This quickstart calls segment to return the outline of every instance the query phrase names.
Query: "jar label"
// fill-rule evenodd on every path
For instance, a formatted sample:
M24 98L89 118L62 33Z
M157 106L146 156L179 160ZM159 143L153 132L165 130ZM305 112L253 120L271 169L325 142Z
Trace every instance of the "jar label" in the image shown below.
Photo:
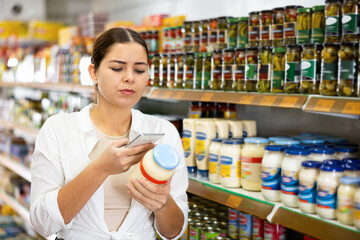
M298 195L299 189L299 172L297 171L289 171L282 169L282 174L281 191L282 193L292 195Z
M233 65L223 65L222 73L223 75L223 79L226 80L233 80Z
M340 32L339 16L330 16L325 18L325 36L339 36Z
M269 64L259 64L258 74L259 76L259 80L270 80L270 73L271 65Z
M294 22L285 22L284 25L284 37L285 39L290 38L295 38L296 34L296 23Z
M245 36L238 36L237 41L237 47L240 48L245 48L248 42L248 37L247 35Z
M272 26L272 39L275 40L281 40L283 39L283 35L284 27L282 24L275 24L273 25Z
M254 41L259 40L259 27L249 26L248 29L248 41Z
M342 34L346 35L347 34L357 34L358 32L358 14L350 13L348 14L343 14L341 21L342 23Z
M262 25L261 27L260 25L260 40L270 40L271 26L267 25L266 26Z
M213 231L207 232L206 233L206 229L202 229L201 232L201 240L203 240L214 239L220 235L220 232Z
M199 119L201 116L201 111L190 111L189 114L189 118Z
M200 228L197 228L193 226L190 226L190 240L200 240L201 235L200 232Z
M241 161L240 163L239 159L235 161L234 162L232 157L224 156L221 155L220 158L220 176L224 178L240 178L240 167Z
M315 179L312 179L315 181L313 181L309 179L299 180L299 201L304 203L308 203L315 204L316 202L316 197L317 193L316 189L317 185Z
M183 81L184 73L183 75L184 71L184 68L182 67L178 67L177 70L177 82L181 82L180 83Z
M181 37L177 37L176 40L176 47L177 51L181 51L183 44L184 46L183 39Z
M270 239L285 240L286 236L286 228L280 225L271 223L269 222L265 222L264 225L264 238L266 239Z
M337 203L337 187L322 186L318 184L317 194L317 198L316 203L317 203L317 207L321 208L332 209L336 209Z
M219 165L217 161L216 162L212 161L210 161L209 164L209 174L214 174L214 175L218 174L218 165Z
M360 219L360 202L355 202L354 205L354 219L359 221Z
M227 30L218 30L217 41L218 44L223 44L228 43L226 42L228 33Z
M183 146L185 158L189 157L191 153L191 138L192 134L191 131L187 130L183 130Z
M325 29L323 28L313 28L311 31L311 43L323 43L324 41L324 33Z
M193 38L193 45L195 46L199 46L200 44L200 34L198 33L194 33Z
M337 79L337 63L328 63L322 62L321 71L322 76L322 80L332 81L336 81Z
M275 167L269 167L263 166L262 169L261 180L262 178L262 189L269 190L280 190L281 184L281 168Z
M356 62L354 61L342 61L341 59L339 66L340 64L340 79L349 80L353 80L355 77L356 66Z
M300 81L301 65L299 62L288 62L285 67L285 81L288 82L298 82Z
M245 67L245 78L248 80L257 80L257 70L258 64L247 64Z
M186 66L186 80L193 80L194 76L194 67L188 66Z
M239 224L240 231L239 232L239 239L251 239L252 237L252 215L248 214L240 213Z
M192 33L185 33L183 39L184 45L187 46L191 46L192 42Z
M297 30L297 32L296 43L299 44L309 43L310 41L310 29L306 29L308 30Z
M301 71L302 81L314 81L316 80L317 68L317 60L302 60L301 65Z
M285 72L283 71L273 71L272 83L271 84L272 88L282 88L284 85L284 78Z
M245 74L245 66L243 65L235 65L234 68L234 76L235 80L244 80Z
M253 217L253 230L252 228L253 234L253 239L258 240L262 240L264 236L264 220L261 219L254 216Z
M221 80L222 68L222 66L220 65L214 65L213 69L212 70L212 76L213 80Z
M204 85L203 84L204 89L210 88L209 87L210 85L209 84L211 77L211 72L206 72L208 71L204 72L204 77L203 81L204 79L203 83Z
M208 45L208 39L209 37L208 32L204 32L204 30L201 35L201 43L206 45L207 43Z
M338 211L342 214L347 214L351 216L353 215L354 201L352 197L346 196L338 196L338 200L337 207Z
M150 42L149 51L153 52L157 52L158 50L158 41L155 39L151 39Z
M207 136L206 133L202 132L196 132L196 147L195 145L196 159L199 161L201 161L205 159L206 155L206 140Z
M217 41L217 37L218 31L216 30L213 30L211 31L210 32L209 42L211 43L216 43Z
M257 181L261 182L261 176L262 168L261 163L253 163L245 162L242 160L241 165L241 175L242 179L252 181Z
M230 37L229 35L228 40L228 48L235 49L237 44L237 39L236 35L235 37Z

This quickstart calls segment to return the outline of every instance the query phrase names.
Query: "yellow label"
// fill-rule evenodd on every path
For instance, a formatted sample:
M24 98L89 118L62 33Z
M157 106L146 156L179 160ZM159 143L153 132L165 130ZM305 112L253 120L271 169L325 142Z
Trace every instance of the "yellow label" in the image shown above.
M209 162L209 173L212 174L217 174L218 170L218 163L216 162Z
M355 209L354 210L354 217L356 220L360 220L360 211Z
M314 107L314 111L320 111L329 112L334 104L335 102L335 100L327 100L319 99Z
M242 200L242 198L234 195L230 195L225 204L226 205L228 206L237 209L240 204Z
M360 115L360 102L347 102L342 112L342 113L347 114L351 114Z
M196 154L204 154L206 153L205 148L206 143L205 140L196 140Z
M248 96L244 95L246 96L242 96L239 102L241 104L251 104L252 100L253 102L254 96Z
M236 118L236 112L232 111L225 111L224 114L224 118L227 119L232 119Z
M240 178L241 176L241 161L237 161L236 166L236 174L237 178Z
M191 150L191 138L183 138L183 147L184 151L186 151L190 152Z
M280 104L281 107L291 107L295 106L295 105L297 102L299 98L300 97L284 97Z
M214 95L215 94L210 92L207 92L203 93L203 94L200 100L203 101L210 101Z
M179 91L177 92L176 93L174 97L172 98L177 99L181 100L183 97L185 93L183 92L185 91Z
M221 177L231 177L231 165L220 165L220 173Z
M260 102L260 105L267 106L272 106L274 103L276 99L276 96L264 96Z

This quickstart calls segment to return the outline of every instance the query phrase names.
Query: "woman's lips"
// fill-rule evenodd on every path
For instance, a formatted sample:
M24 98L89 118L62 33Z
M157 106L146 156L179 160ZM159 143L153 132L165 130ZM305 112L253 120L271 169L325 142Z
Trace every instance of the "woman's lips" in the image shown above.
M120 90L121 93L125 95L131 95L135 93L135 91L131 89L124 89Z

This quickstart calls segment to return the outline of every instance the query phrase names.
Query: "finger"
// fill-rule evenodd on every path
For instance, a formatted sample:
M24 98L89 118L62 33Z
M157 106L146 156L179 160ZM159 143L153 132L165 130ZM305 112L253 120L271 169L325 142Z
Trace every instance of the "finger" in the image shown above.
M119 148L124 146L128 144L129 143L129 139L128 138L125 138L117 140L112 143L112 146L117 147Z
M154 201L158 197L156 193L151 191L145 187L143 185L145 181L142 179L132 179L131 181L133 188L134 188L139 192L145 197L149 199L154 199Z
M132 197L144 205L151 206L152 209L155 209L161 207L161 204L157 201L151 198L147 197L142 193L144 192L138 191L140 190L133 185L137 184L136 181L132 181L131 180L132 184L127 184L128 189Z
M130 155L135 155L140 153L149 151L149 150L154 148L155 145L151 143L147 143L149 144L144 144L128 148L126 148L127 154Z
M140 199L135 196L134 193L133 193L129 190L128 189L128 194L135 200L151 211L155 211L156 209L154 207Z
M143 179L139 179L138 182L142 187L151 193L158 195L161 195L168 194L170 189L169 184L169 182L164 183L166 184L158 185L154 184L148 181Z

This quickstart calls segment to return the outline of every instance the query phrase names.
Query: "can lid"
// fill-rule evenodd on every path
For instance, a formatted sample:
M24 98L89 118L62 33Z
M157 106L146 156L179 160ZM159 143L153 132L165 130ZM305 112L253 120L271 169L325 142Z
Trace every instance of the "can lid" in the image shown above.
M318 6L313 6L312 9L314 11L324 11L325 7L325 5L316 5Z
M360 164L355 164L345 163L340 165L345 169L343 170L355 171L359 171L360 169Z
M210 140L213 142L222 143L222 141L225 139L218 138L214 138Z
M249 19L249 17L239 17L238 20L241 21L248 21Z
M299 13L311 13L311 10L313 9L309 8L298 8L297 11Z
M335 144L336 147L359 147L359 144L355 143L338 143L340 144Z
M336 146L335 151L339 152L350 153L354 153L358 152L358 148L356 147L337 147Z
M343 163L356 164L360 164L360 158L344 158L342 161Z
M346 143L347 141L347 139L345 138L328 138L324 140L326 141L324 142L336 144L339 143Z
M298 149L309 149L313 146L312 145L308 145L298 144L294 144L296 145L291 145L291 148Z
M303 167L314 168L319 168L322 163L323 162L315 161L304 161L303 163L302 161L302 165Z
M283 47L276 47L274 48L273 49L273 53L285 53L286 51L287 50Z
M360 182L360 177L355 177L345 176L340 178L340 183L345 184L359 184Z
M320 139L301 139L301 141L300 139L301 143L308 144L321 144L325 142L324 140Z
M274 143L278 145L278 144L281 145L287 145L287 146L291 145L295 145L300 144L300 141L291 139L287 139L289 140L276 140Z
M284 145L267 145L266 147L265 145L265 150L270 151L283 151L288 147Z
M268 143L268 139L267 138L255 137L248 137L244 139L245 143L249 143L260 144Z
M158 144L154 147L153 152L153 157L156 163L161 167L170 170L175 169L178 165L180 161L178 154L175 149L171 146L167 144Z
M312 148L310 149L312 153L323 154L334 154L335 152L335 150L331 148Z
M345 170L340 166L342 165L331 165L324 163L320 166L320 170L322 171L333 172L342 172Z
M334 144L316 144L312 147L315 148L333 148L334 146Z
M302 149L290 148L291 149L286 149L285 152L286 154L297 155L310 155L310 151L306 149Z

